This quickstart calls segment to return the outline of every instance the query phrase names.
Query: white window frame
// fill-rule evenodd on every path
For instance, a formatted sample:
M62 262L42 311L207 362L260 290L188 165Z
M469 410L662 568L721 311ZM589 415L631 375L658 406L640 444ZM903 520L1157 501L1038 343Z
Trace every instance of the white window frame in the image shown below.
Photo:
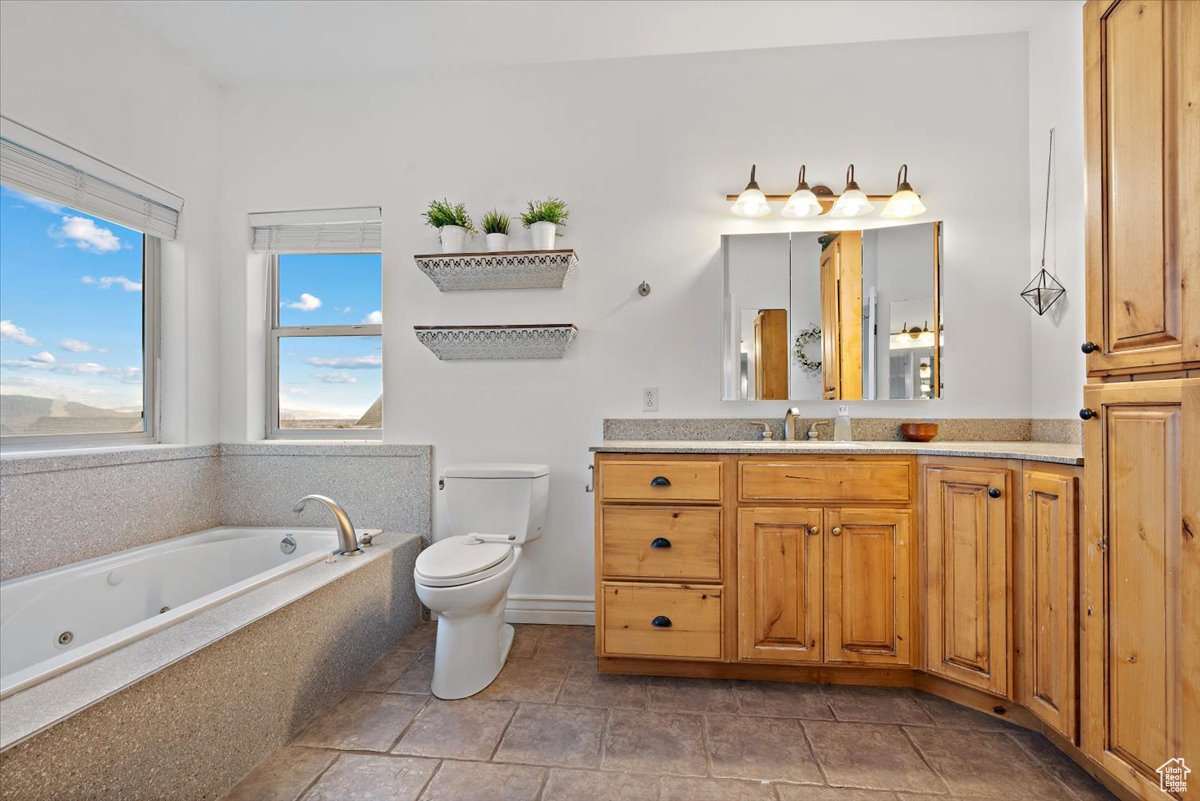
M268 327L266 367L267 365L266 439L343 440L382 440L383 428L349 428L301 429L279 428L279 352L281 338L298 337L372 336L382 338L382 324L291 326L280 326L280 305L279 254L271 252L268 259L267 315ZM367 251L362 254L378 255L378 251Z
M142 292L143 310L142 320L143 334L142 362L143 394L143 433L112 433L0 436L0 445L5 453L25 451L58 450L144 445L157 444L160 428L159 411L161 406L159 392L161 296L161 239L148 234L143 234Z

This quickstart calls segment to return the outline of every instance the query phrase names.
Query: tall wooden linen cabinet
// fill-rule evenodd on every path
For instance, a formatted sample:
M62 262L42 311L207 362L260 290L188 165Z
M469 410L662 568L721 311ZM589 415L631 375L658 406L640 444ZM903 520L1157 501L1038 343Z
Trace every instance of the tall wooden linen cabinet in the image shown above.
M1084 392L1084 518L1081 551L1081 744L1084 752L1124 785L1131 795L1144 799L1187 798L1200 792L1200 502L1200 3L1187 0L1089 0L1084 11L1086 182L1086 343L1088 377ZM1181 794L1162 789L1159 768L1180 757L1192 771L1192 792Z

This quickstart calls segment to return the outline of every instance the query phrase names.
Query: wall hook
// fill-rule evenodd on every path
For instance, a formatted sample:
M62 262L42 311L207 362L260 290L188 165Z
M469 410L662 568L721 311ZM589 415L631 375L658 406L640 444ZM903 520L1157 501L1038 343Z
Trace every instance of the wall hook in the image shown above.
M651 291L650 285L646 281L642 281L637 288L638 294L643 297L645 297L649 295Z

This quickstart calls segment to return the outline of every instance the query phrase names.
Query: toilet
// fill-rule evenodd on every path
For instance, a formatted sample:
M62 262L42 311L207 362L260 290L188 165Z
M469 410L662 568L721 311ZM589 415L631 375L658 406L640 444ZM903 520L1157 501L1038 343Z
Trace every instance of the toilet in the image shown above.
M515 634L512 626L503 622L507 593L520 561L522 546L542 535L548 501L549 467L541 464L489 463L459 465L445 470L441 486L445 491L450 535L424 550L417 558L414 571L417 597L438 617L432 692L436 697L449 700L467 697L480 692L494 680L506 661Z

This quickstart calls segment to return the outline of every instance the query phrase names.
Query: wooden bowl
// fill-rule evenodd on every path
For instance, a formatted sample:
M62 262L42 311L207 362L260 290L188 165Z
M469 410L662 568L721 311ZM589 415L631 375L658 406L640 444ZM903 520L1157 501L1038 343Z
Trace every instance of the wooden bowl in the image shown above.
M928 442L934 439L938 433L938 424L934 423L903 423L901 426L901 433L905 440L915 442Z

